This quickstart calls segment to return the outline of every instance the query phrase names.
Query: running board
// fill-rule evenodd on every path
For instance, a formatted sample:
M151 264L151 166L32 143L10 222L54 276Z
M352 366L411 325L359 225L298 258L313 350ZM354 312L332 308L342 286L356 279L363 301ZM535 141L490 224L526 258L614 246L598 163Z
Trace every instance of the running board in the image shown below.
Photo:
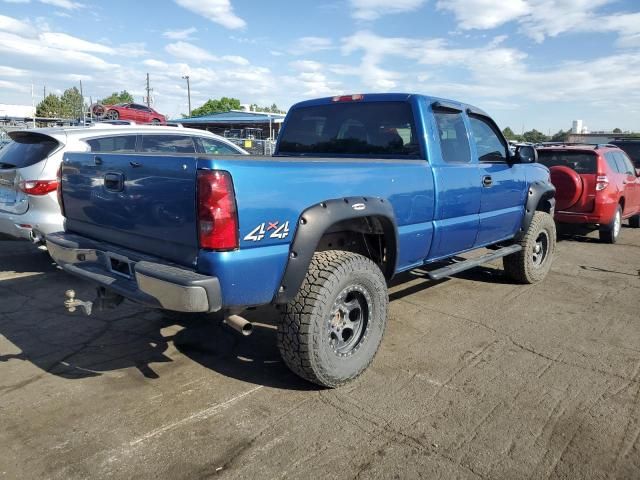
M428 272L427 273L428 277L433 280L438 280L457 274L461 272L517 252L522 250L522 246L518 244L503 247L495 251L483 255L479 257L473 258L459 262Z

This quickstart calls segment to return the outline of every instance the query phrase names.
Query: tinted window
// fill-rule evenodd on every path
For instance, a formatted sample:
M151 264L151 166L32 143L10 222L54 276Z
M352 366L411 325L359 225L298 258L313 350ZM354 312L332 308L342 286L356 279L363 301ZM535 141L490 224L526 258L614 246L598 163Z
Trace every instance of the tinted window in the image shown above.
M619 173L618 167L615 158L613 154L613 152L606 152L605 155L606 161L610 170L614 173Z
M469 141L461 112L445 111L434 111L434 115L437 125L442 155L444 161L450 163L468 163L471 161Z
M195 153L195 150L193 142L190 136L166 135L149 135L142 137L142 151L145 152L181 153Z
M295 109L289 113L286 128L282 131L279 146L279 154L346 155L369 157L402 157L419 158L420 152L416 137L414 121L411 106L405 102L343 102Z
M594 153L575 151L547 150L538 150L538 162L548 167L559 166L566 166L573 169L580 174L589 174L596 173L597 165L597 158Z
M201 151L206 154L216 155L231 154L239 154L239 152L231 147L219 141L214 140L209 138L202 137L198 137L197 140L201 148Z
M640 141L636 142L611 142L614 144L626 152L626 153L634 163L636 168L640 168Z
M475 117L471 116L470 121L472 134L475 142L479 161L492 163L499 162L507 162L507 148L494 129L495 127L488 121L480 117Z
M28 167L46 158L59 145L57 141L48 136L33 132L15 132L11 134L12 142L0 149L0 169L7 169Z
M90 148L90 152L135 152L136 146L136 135L127 135L125 136L115 136L92 139L86 141Z
M624 173L635 176L634 168L632 164L628 158L624 153L620 152L613 152L613 156L614 155L618 164L618 168L619 172Z

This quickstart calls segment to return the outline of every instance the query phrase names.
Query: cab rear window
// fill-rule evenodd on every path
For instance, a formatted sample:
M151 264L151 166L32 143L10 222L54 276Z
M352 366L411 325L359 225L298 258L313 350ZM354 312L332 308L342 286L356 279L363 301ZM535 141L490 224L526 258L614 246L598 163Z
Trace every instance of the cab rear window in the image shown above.
M346 102L297 108L290 112L286 127L282 132L279 147L279 154L371 157L398 157L419 158L420 153L411 106L405 102Z
M580 174L592 174L597 172L597 158L595 154L590 152L570 151L538 150L538 162L548 167L559 166L565 166L571 168Z
M46 135L35 132L13 132L9 135L13 141L0 149L0 169L8 169L29 167L45 159L58 147L59 143L54 139Z

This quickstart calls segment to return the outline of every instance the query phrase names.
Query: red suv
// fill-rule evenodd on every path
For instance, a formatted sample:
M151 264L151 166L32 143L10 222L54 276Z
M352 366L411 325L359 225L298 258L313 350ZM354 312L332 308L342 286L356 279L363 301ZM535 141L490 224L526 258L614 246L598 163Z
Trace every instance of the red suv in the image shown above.
M555 220L559 223L598 225L601 241L615 243L619 236L623 219L629 219L629 225L634 228L640 227L640 170L636 170L626 153L614 145L556 144L546 144L537 148L539 161L550 169L552 182L556 188L556 203Z

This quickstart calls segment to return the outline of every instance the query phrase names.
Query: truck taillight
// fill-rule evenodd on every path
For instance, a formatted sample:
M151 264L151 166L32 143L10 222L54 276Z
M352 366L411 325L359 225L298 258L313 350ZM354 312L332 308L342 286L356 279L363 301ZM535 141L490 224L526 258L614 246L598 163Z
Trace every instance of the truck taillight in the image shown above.
M197 174L198 222L199 244L201 248L223 251L238 249L238 222L234 191L231 176L227 171L205 170L199 170Z
M56 188L57 194L57 198L63 217L65 214L64 209L64 205L62 195L62 165L61 163L57 171L57 183Z
M20 190L30 195L39 196L45 195L54 191L56 191L58 184L58 180L34 180L32 181L20 181L19 186Z
M596 191L601 191L605 189L608 185L609 184L609 180L607 176L605 175L598 175L596 178Z

